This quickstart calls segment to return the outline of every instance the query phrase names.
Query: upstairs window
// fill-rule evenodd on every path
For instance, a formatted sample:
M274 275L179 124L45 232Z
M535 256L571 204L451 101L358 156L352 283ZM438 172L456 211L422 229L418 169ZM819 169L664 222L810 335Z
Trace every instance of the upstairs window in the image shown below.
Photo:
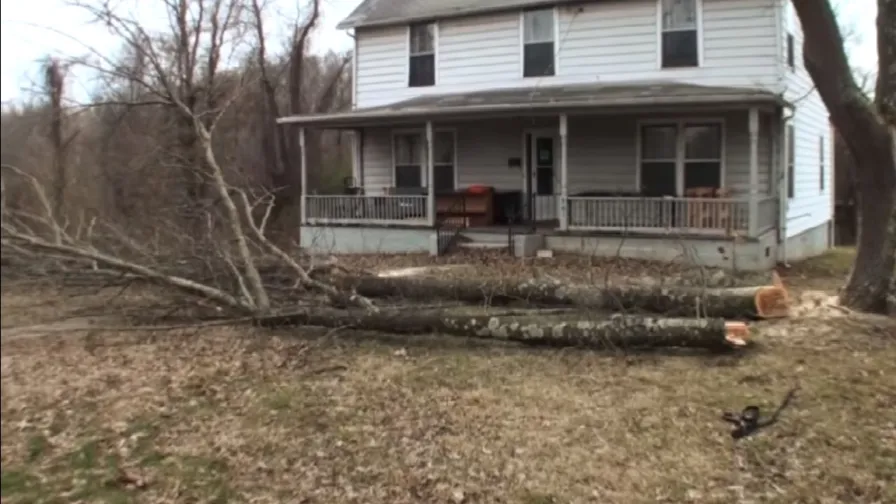
M662 20L661 47L662 68L693 67L699 66L699 49L698 18L699 0L660 0Z
M786 36L786 38L787 64L791 70L795 70L795 42L793 34L789 33Z
M551 76L555 75L555 46L554 13L553 9L543 9L539 10L524 11L523 16L523 77Z
M792 199L795 194L795 131L793 125L788 125L786 131L787 166L787 196Z
M422 23L409 26L409 86L414 87L435 86L435 47L436 27L435 23Z

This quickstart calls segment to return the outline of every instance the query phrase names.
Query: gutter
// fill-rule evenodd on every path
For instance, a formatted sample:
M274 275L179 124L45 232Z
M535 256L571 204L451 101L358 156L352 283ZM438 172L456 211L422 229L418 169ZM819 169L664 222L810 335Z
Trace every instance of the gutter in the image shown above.
M790 115L782 115L782 127L783 147L781 150L785 155L779 164L784 168L783 172L784 190L781 190L779 183L779 207L781 210L779 213L779 223L781 240L779 244L781 252L781 262L785 267L789 267L787 259L787 231L788 221L787 214L789 210L790 199L787 193L787 186L790 182L787 167L788 158L789 154L787 142L787 130L788 124L794 117L795 111L792 110ZM794 140L794 145L790 147L795 148L795 137ZM797 170L794 169L794 176Z

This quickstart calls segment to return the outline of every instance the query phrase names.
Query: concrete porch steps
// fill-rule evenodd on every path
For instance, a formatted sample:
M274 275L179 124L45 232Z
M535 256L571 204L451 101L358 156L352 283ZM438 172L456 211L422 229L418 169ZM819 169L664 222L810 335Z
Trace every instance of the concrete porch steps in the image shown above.
M467 249L492 250L504 250L508 249L508 243L484 242L479 242L474 241L470 242L457 243L458 247Z
M491 233L461 232L455 245L460 248L471 250L508 250L507 237L499 234Z

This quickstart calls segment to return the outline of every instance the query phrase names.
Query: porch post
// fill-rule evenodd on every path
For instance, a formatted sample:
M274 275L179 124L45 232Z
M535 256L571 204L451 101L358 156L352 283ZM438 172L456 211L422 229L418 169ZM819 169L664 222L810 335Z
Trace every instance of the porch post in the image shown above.
M559 119L560 145L560 186L561 191L560 196L559 230L566 231L569 225L568 218L569 214L568 209L568 166L567 155L568 119L566 114L561 114Z
M755 237L758 233L759 175L759 165L758 147L759 137L758 133L759 127L759 113L757 107L752 107L749 111L749 203L748 233L750 237Z
M299 132L300 160L299 159L301 179L300 196L300 224L307 224L307 196L308 192L307 185L307 167L306 144L305 128L299 128Z
M436 222L435 190L434 185L434 163L433 140L433 128L432 121L427 121L425 130L426 140L427 195L427 213L428 225L434 227Z
M362 148L362 141L363 129L358 128L353 131L352 138L352 158L353 165L352 176L357 187L363 187L362 160L362 156L361 152Z

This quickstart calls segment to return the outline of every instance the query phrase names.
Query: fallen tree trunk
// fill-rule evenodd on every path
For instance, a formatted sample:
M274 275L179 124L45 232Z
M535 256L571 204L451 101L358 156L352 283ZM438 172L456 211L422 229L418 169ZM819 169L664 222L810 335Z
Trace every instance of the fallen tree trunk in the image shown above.
M581 315L546 315L502 316L452 314L443 312L383 311L377 313L316 308L311 310L256 319L258 325L269 327L304 325L336 328L343 327L400 334L427 334L436 333L459 336L514 341L529 344L563 346L579 346L598 349L612 348L675 347L703 348L713 350L722 350L745 346L748 340L748 331L745 323L729 322L716 318L703 319L667 318L616 315L603 319L590 320Z
M659 314L669 317L688 317L701 316L731 319L760 319L786 317L788 312L788 296L784 285L717 289L705 289L693 287L673 287L570 285L556 282L480 281L455 278L445 280L428 277L387 277L363 276L334 278L331 282L346 290L353 289L361 295L371 297L396 297L419 300L444 300L459 301L472 304L503 305L519 302L545 306L573 306L605 310Z

